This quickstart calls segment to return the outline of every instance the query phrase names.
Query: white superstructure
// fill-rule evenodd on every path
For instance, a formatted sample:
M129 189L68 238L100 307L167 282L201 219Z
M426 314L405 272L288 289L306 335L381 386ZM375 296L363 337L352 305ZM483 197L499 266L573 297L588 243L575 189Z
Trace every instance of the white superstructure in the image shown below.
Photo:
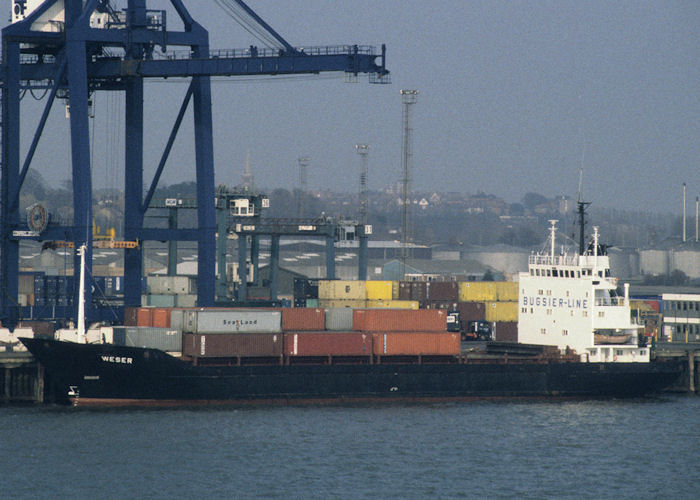
M564 352L567 348L578 353L583 361L598 362L649 362L649 351L648 347L638 347L638 338L642 326L632 322L629 304L629 287L625 284L623 296L617 293L617 279L611 276L608 256L599 251L597 227L595 231L592 249L584 255L555 254L556 221L551 221L551 247L548 255L530 255L528 272L519 273L519 303L518 342L556 346Z

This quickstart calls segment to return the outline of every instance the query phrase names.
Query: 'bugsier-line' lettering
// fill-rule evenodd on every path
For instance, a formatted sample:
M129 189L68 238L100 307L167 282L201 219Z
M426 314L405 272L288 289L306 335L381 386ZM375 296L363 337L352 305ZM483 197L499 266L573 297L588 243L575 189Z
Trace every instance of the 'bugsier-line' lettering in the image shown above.
M524 296L522 301L524 306L538 306L547 307L570 308L579 308L588 309L588 299L557 298L551 297L530 297Z

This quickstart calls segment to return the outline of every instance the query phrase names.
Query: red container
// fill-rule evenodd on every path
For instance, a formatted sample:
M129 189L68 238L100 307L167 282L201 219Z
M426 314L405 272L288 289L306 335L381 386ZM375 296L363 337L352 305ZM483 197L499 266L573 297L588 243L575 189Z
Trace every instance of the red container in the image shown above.
M411 291L411 282L401 281L399 284L399 300L412 300Z
M447 329L446 319L447 313L443 310L432 309L414 310L386 309L354 309L353 314L353 330L378 332L376 331L426 332L428 331L443 332Z
M294 332L284 334L284 353L289 356L365 356L372 354L372 334L356 332Z
M19 328L31 328L35 335L40 335L53 336L55 331L55 325L53 322L45 321L20 321L17 326Z
M447 281L443 282L430 282L428 291L429 293L428 297L430 301L444 301L457 302L459 297L459 290L458 283L454 281Z
M137 321L137 316L139 308L137 307L124 307L124 326L138 326Z
M282 331L314 331L325 330L325 310L321 308L282 308Z
M518 331L517 322L494 322L494 340L498 341L507 342L518 342Z
M451 311L457 311L457 302L448 300L430 300L427 304L427 309L441 309Z
M428 282L411 282L411 300L423 301L427 301L429 297L428 296Z
M152 308L139 307L137 310L136 326L147 326L152 327Z
M283 336L279 333L264 333L256 334L252 333L218 334L192 334L188 333L183 335L183 355L198 357L234 357L238 356L249 357L263 357L280 356L283 351Z
M651 308L654 312L659 313L660 311L660 304L658 300L645 300L644 302L651 307Z
M426 332L389 332L385 333L372 333L374 355L458 355L460 352L460 336L458 333Z
M464 321L470 321L485 320L485 302L457 302L457 309L460 314L460 319Z
M171 324L171 308L154 308L151 312L151 322L153 327L170 328Z

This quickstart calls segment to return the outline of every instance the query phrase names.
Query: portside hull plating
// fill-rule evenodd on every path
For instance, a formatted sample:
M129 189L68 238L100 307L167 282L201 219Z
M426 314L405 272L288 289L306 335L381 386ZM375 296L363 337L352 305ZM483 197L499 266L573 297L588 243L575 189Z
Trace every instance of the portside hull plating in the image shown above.
M85 345L41 339L23 339L24 343L52 376L59 392L63 391L76 404L145 404L252 403L258 402L291 403L338 401L441 400L482 398L551 397L570 398L593 397L634 397L659 391L675 381L679 374L679 367L671 363L517 363L498 360L489 363L411 364L358 364L239 366L194 366L157 350L107 345Z

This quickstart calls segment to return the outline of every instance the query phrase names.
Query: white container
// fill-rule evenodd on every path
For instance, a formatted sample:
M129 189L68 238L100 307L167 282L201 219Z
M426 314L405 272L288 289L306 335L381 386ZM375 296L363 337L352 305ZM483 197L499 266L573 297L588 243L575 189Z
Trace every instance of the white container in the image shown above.
M353 308L327 308L325 311L325 324L326 330L339 331L352 331L353 327Z
M193 333L274 333L281 332L281 311L252 310L248 309L225 309L223 310L195 310L185 311L183 319L183 331Z

